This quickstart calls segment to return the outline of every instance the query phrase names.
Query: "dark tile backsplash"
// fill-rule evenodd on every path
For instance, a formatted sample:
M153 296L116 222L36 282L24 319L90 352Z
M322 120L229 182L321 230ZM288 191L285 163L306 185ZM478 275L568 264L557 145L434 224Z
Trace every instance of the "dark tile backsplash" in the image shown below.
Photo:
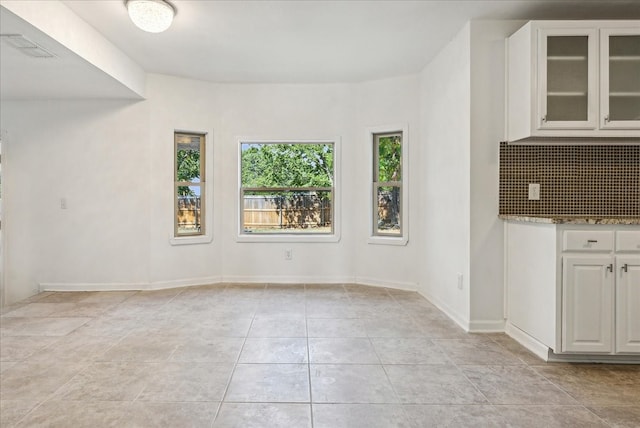
M500 142L500 177L499 214L582 216L586 215L612 217L640 217L640 146L636 145L510 145ZM528 183L539 183L541 187L541 200L528 200Z

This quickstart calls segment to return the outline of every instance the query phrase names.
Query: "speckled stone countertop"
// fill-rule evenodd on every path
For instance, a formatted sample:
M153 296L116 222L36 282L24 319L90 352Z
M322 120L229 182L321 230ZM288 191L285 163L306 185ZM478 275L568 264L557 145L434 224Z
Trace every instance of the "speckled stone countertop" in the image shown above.
M621 225L640 225L640 217L598 217L576 216L558 216L514 215L499 215L499 218L505 220L512 221L553 224L588 224Z

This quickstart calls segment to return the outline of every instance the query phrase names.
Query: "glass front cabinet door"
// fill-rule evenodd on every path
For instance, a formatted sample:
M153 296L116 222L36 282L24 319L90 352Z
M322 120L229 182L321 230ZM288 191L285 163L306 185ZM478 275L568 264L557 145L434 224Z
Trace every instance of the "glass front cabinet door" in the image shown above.
M538 70L539 96L538 129L596 129L598 125L598 82L597 78L598 58L597 51L598 45L597 28L558 29L552 28L544 28L539 30Z
M545 20L541 21L530 21L509 37L507 41L507 113L506 140L512 142L521 142L545 139L552 143L561 144L585 138L594 143L598 141L615 144L640 144L640 20Z
M600 127L604 129L640 129L640 28L602 28L600 32L600 47L601 63L600 88L601 110Z

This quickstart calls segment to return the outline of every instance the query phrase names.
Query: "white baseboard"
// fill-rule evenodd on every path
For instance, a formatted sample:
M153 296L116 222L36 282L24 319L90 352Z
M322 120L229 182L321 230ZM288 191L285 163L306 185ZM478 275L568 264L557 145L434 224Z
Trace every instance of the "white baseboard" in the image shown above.
M431 296L419 290L417 290L418 293L443 312L451 319L463 329L464 331L469 332L470 330L469 320L459 314L447 305L438 299Z
M505 333L544 361L549 361L549 357L550 351L549 347L540 342L514 325L507 321L505 327Z
M148 283L39 283L39 291L131 291L154 290L224 283L267 283L290 284L332 284L355 283L355 277L331 277L309 276L214 276L210 277L192 278L187 279L160 281L156 281Z
M481 320L477 321L470 321L469 326L469 333L503 333L505 330L505 320Z
M40 291L132 291L155 290L192 286L196 286L221 283L223 278L216 276L214 277L208 277L184 279L177 280L159 281L144 283L39 283Z
M125 291L131 291L150 290L150 283L39 283L39 289L41 292L48 291Z
M591 355L569 354L556 354L550 351L548 362L562 362L585 363L602 363L625 364L640 364L640 355Z
M364 277L336 276L274 276L217 276L176 280L158 281L147 283L39 283L40 291L98 291L153 290L223 283L262 283L285 284L359 284L380 287L384 287L410 291L415 291L417 286L413 283L382 280Z
M400 290L409 291L417 291L417 283L397 281L383 280L367 277L355 277L353 282L358 284L379 287L391 288Z
M228 283L261 283L284 284L337 284L352 283L355 281L355 277L329 276L324 277L315 275L313 276L285 276L281 275L273 276L252 276L231 275L227 276L223 276L221 281Z
M176 280L160 281L155 281L150 284L148 289L152 290L172 288L195 286L218 284L224 282L221 276L211 276L213 277L208 277L185 279Z

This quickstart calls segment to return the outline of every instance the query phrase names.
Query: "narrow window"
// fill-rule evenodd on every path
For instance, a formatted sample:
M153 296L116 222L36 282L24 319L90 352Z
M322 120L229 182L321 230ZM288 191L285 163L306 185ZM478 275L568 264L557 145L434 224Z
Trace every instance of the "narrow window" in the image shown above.
M333 142L307 142L293 143L271 142L240 142L240 149L240 234L245 235L330 235L334 233L335 188L334 183L334 164L335 146Z
M373 134L373 187L372 191L373 211L373 228L372 235L377 236L384 236L403 237L403 231L402 220L403 216L402 185L402 132Z
M174 134L175 148L174 152L175 168L174 193L175 208L174 233L175 237L204 235L205 195L205 135L177 132Z

